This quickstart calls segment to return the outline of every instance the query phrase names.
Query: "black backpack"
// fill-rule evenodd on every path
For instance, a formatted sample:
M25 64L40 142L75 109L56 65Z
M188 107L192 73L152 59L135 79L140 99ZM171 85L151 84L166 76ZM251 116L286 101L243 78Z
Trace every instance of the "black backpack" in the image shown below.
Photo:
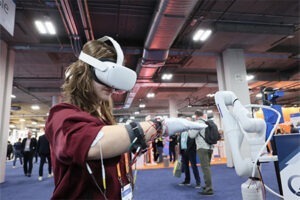
M221 139L221 136L218 130L217 126L212 120L208 120L208 121L203 120L208 127L206 128L205 129L205 134L204 138L199 132L199 135L204 139L206 143L210 145L218 143L216 142Z

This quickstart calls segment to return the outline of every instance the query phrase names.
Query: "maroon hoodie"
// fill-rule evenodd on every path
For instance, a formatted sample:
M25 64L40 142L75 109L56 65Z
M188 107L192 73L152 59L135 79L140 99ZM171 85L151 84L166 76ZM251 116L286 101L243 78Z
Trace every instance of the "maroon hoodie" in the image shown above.
M92 177L88 172L86 166L86 160L87 154L93 141L103 126L106 125L103 121L95 117L73 105L65 103L61 103L53 107L50 112L46 125L45 133L50 144L53 167L55 187L53 194L52 199L105 199L93 181ZM117 164L120 162L121 173L122 177L122 182L126 184L128 183L125 172L125 167L124 156L119 156L108 159L104 159L104 163L106 175L106 182L107 188L106 195L108 199L121 199L121 188L117 174ZM101 166L101 161L99 160L88 161L88 162L98 183L102 190L103 190Z

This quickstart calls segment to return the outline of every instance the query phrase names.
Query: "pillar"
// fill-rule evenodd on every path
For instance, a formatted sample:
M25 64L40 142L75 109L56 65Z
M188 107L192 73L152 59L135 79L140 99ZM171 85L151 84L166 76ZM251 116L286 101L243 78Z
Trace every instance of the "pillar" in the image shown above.
M228 49L223 52L221 57L219 59L218 57L217 66L217 74L219 90L228 90L234 92L241 102L242 104L247 105L245 104L250 104L250 95L248 87L248 83L246 79L246 75L247 75L244 56L244 51L240 49Z
M177 101L175 96L170 96L169 99L169 116L172 117L176 117L178 116L178 112Z
M218 84L219 90L226 90L234 92L241 102L243 105L250 104L250 95L248 87L248 83L246 79L246 75L247 75L244 55L244 51L241 49L226 49L217 60L217 72ZM224 132L225 150L226 150L227 164L228 167L232 167L234 166L232 158L231 151L229 145L227 133ZM242 144L242 148L241 149L243 155L249 150L249 146L244 140Z
M7 149L7 143L9 131L9 121L10 115L11 99L13 80L13 73L14 67L15 53L13 50L9 50L7 45L4 41L0 40L0 183L3 183L5 180L6 155Z
M55 105L62 102L61 96L52 96L52 106L56 106Z

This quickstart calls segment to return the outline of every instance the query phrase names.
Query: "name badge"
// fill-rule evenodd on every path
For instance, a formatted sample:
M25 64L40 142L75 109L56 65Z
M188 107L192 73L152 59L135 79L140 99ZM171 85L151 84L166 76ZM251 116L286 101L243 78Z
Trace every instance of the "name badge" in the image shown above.
M129 184L125 185L123 188L122 186L121 193L122 200L132 200L133 196L131 184Z

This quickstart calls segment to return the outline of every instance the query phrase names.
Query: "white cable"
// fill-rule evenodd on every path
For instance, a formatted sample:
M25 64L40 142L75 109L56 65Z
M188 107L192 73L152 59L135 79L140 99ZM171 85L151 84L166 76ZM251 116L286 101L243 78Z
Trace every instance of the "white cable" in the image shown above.
M278 116L275 124L272 129L268 138L265 143L262 147L260 151L258 153L257 157L254 162L253 165L252 177L254 177L255 173L255 168L260 156L267 145L271 139L274 133L276 128L279 123L281 115L278 111L268 106L262 105L250 104L252 105L247 105L244 107L256 107L265 108L271 110L277 114ZM264 183L265 188L270 192L276 196L283 199L285 198L281 195L277 193L270 188L265 184Z
M270 192L276 196L283 199L285 198L281 195L277 193L270 188L265 184L264 183L265 188Z
M272 129L268 138L258 153L257 157L256 158L254 163L253 164L252 177L256 176L255 175L255 168L258 161L265 148L271 139L274 133L276 128L279 123L281 115L278 111L268 106L263 105L251 104L249 105L244 106L247 108L248 107L254 107L265 108L271 110L277 114L278 116L275 124Z
M99 143L100 151L100 155L102 170L102 174L103 186L105 190L106 188L106 178L105 169L103 161L102 146L100 140Z

